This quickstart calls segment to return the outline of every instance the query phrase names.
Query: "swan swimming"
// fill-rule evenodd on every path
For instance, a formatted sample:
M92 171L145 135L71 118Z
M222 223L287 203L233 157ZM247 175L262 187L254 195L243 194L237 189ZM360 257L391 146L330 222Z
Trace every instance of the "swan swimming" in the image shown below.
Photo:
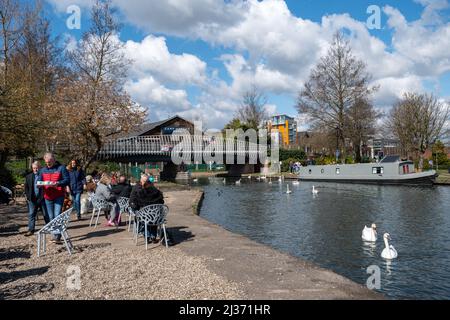
M376 242L377 240L377 233L376 228L377 228L375 223L372 223L371 227L364 226L364 228L362 232L362 239L365 241L372 242Z
M238 185L241 184L241 179L240 179L235 182L237 186Z
M196 177L194 180L193 178L193 182L198 182L198 179Z
M223 179L223 184L226 184L226 178Z
M295 185L299 185L299 181L293 181L292 184Z
M312 189L312 193L314 194L318 194L319 191L316 189L315 190L315 186L313 186Z
M382 258L390 260L393 259L397 258L398 254L394 247L391 244L390 246L388 240L391 240L389 233L385 233L383 237L384 239L385 247L382 252L381 255Z
M286 194L291 194L292 192L289 188L289 184L287 184L287 189Z
M280 175L278 181L281 182L282 182L282 177Z

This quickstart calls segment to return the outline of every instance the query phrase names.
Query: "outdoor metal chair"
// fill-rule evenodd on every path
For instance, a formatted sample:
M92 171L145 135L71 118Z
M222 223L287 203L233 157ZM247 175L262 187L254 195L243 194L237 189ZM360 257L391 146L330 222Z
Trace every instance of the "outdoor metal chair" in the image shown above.
M99 215L100 217L100 212L108 210L112 207L112 204L102 199L99 199L95 194L92 198L93 208L92 214L89 226L91 226L95 215L96 219L94 228L96 228L98 223Z
M119 211L119 216L118 220L120 223L122 213L126 213L128 216L128 231L130 231L131 221L132 216L134 216L134 215L130 209L129 204L129 200L131 199L124 197L119 197L117 201L120 210Z
M70 238L67 232L68 225L70 221L70 218L73 208L70 208L55 218L43 227L36 233L37 237L37 254L39 258L42 247L44 254L46 250L46 234L61 234L65 244L66 248L70 255L72 254L73 246L71 242Z
M163 232L166 248L168 247L167 235L165 226L166 222L166 218L169 211L169 209L166 205L158 204L150 205L142 208L136 212L136 227L134 231L135 233L135 241L137 246L139 234L139 226L143 224L144 230L144 234L146 251L148 247L148 240L147 242L148 235L147 226L158 226L158 235L160 238L161 232L161 228Z

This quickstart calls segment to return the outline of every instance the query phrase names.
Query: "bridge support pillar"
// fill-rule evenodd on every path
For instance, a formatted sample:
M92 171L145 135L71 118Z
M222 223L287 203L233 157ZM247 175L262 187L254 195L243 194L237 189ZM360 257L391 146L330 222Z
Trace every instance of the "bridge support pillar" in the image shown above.
M160 179L162 180L166 180L170 181L175 180L177 174L178 168L179 167L172 162L166 162L168 163L164 163L163 171L160 174Z
M244 174L259 172L260 168L260 164L232 164L227 166L228 172L228 176L239 177Z

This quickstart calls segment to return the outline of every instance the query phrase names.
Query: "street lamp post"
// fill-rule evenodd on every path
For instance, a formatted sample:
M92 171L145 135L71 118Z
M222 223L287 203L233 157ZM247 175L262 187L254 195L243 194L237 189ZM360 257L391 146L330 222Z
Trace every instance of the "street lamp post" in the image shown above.
M338 163L339 153L339 126L337 126L336 129L336 149L335 153L336 159L336 163Z

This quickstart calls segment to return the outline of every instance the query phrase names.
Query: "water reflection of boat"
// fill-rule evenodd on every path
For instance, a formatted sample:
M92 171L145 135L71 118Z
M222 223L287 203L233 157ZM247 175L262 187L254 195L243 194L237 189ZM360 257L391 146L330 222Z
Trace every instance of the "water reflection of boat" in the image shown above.
M437 174L435 170L423 172L416 172L412 161L407 160L403 161L397 156L386 156L380 162L372 163L350 164L316 165L310 165L300 168L299 179L306 181L340 182L345 183L384 184L401 185L433 185Z

